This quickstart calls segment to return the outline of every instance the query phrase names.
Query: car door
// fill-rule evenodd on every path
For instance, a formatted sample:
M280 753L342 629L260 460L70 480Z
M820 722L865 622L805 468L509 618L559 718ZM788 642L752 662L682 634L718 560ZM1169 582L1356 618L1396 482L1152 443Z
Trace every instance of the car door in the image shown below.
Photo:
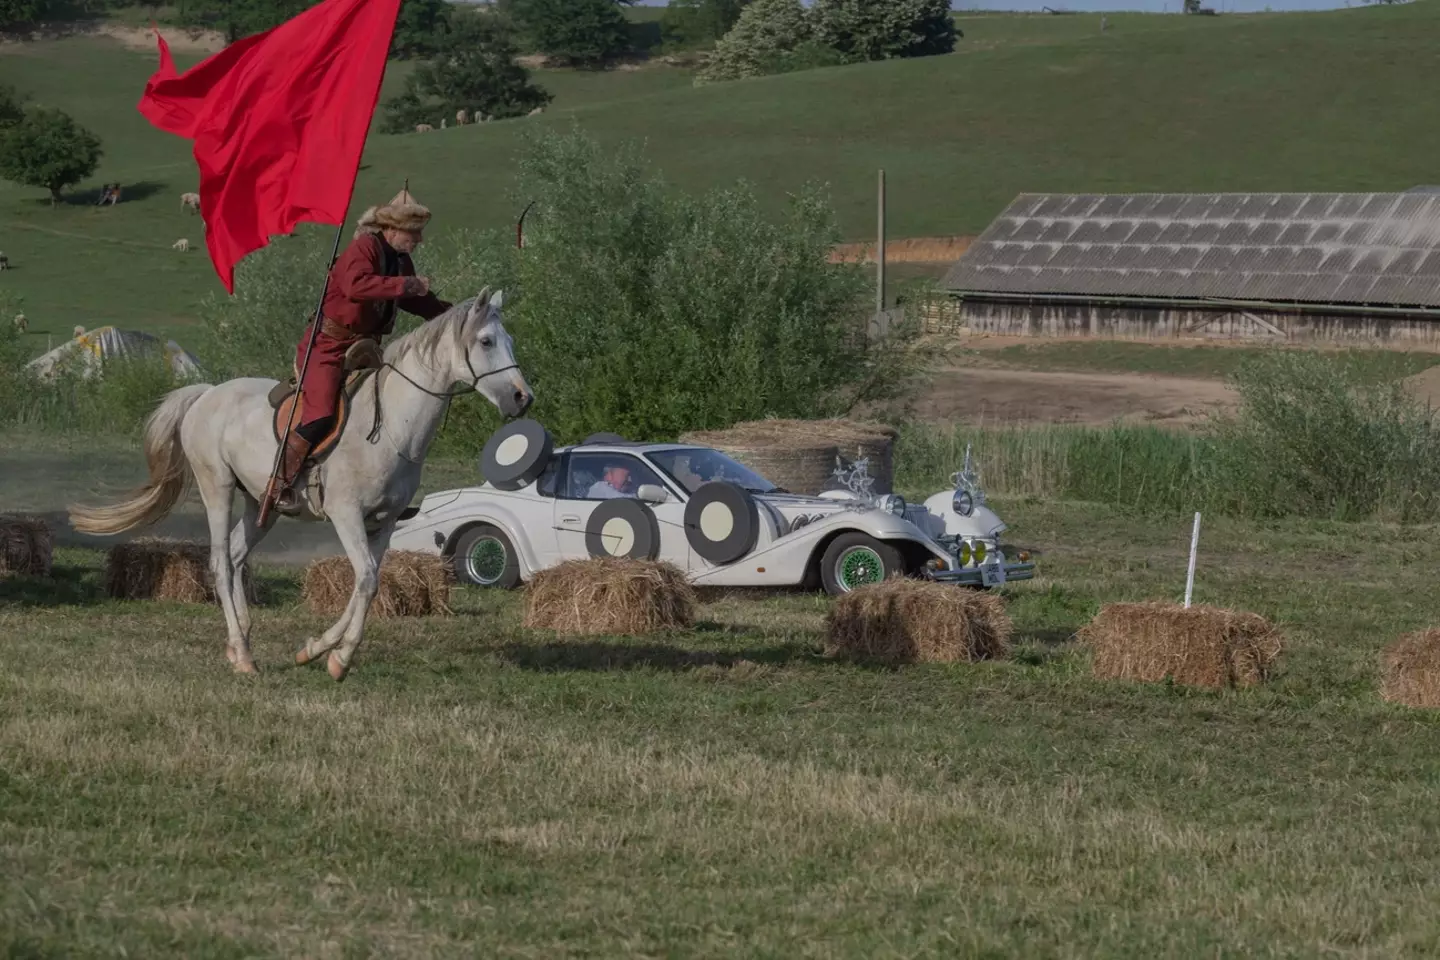
M607 498L597 486L606 482L606 467L621 467L628 475L620 495L633 498L641 485L653 485L665 490L669 499L665 503L647 505L656 516L660 532L660 550L658 559L666 560L687 571L691 559L683 527L684 503L678 497L672 484L665 482L657 471L639 457L628 453L595 451L570 452L555 504L555 532L560 559L582 559L590 556L585 541L586 526L594 509Z

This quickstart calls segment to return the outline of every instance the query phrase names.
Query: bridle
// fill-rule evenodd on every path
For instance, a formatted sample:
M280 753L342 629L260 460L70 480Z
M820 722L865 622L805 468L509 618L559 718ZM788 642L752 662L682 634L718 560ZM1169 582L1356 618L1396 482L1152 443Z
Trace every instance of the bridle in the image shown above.
M374 399L373 404L375 411L374 423L366 439L372 444L378 442L383 420L380 399L380 385L381 373L388 368L418 390L432 397L447 401L470 392L479 393L479 382L486 377L518 369L518 364L512 363L503 367L477 374L471 360L471 352L468 348L464 353L467 370L471 376L471 383L460 388L444 391L434 391L418 383L389 361L383 361L372 378L374 383ZM449 411L447 405L446 414L447 420Z

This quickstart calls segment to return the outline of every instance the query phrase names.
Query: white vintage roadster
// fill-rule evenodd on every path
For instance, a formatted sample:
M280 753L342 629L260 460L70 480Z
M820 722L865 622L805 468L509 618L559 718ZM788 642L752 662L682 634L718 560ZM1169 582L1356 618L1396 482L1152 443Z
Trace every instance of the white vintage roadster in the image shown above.
M612 435L596 435L577 445L555 449L548 433L535 421L521 419L493 434L481 455L482 485L432 493L401 515L390 548L432 552L451 559L458 581L511 589L538 571L571 559L616 556L670 561L700 586L786 587L800 585L838 594L899 574L983 588L1034 576L1034 565L1024 551L1008 557L998 539L1006 527L988 507L969 463L955 476L956 488L932 495L921 506L909 505L898 495L871 496L865 461L836 468L837 488L815 496L791 495L719 451L698 445L630 443Z

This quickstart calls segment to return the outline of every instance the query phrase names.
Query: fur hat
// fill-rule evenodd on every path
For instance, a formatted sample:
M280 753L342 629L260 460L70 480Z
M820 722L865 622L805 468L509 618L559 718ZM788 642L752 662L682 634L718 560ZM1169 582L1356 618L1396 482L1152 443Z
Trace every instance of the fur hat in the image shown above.
M379 233L387 228L406 230L422 230L431 218L431 211L423 205L417 202L407 190L403 189L386 204L378 207L372 206L359 218L357 235Z

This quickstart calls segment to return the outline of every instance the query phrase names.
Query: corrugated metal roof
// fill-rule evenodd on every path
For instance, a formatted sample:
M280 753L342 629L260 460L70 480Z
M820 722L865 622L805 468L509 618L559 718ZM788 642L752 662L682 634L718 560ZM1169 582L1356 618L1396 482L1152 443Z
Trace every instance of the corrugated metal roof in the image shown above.
M1333 194L1021 194L987 229L945 275L944 286L955 292L1204 299L1208 298L1305 303L1440 307L1440 193Z

